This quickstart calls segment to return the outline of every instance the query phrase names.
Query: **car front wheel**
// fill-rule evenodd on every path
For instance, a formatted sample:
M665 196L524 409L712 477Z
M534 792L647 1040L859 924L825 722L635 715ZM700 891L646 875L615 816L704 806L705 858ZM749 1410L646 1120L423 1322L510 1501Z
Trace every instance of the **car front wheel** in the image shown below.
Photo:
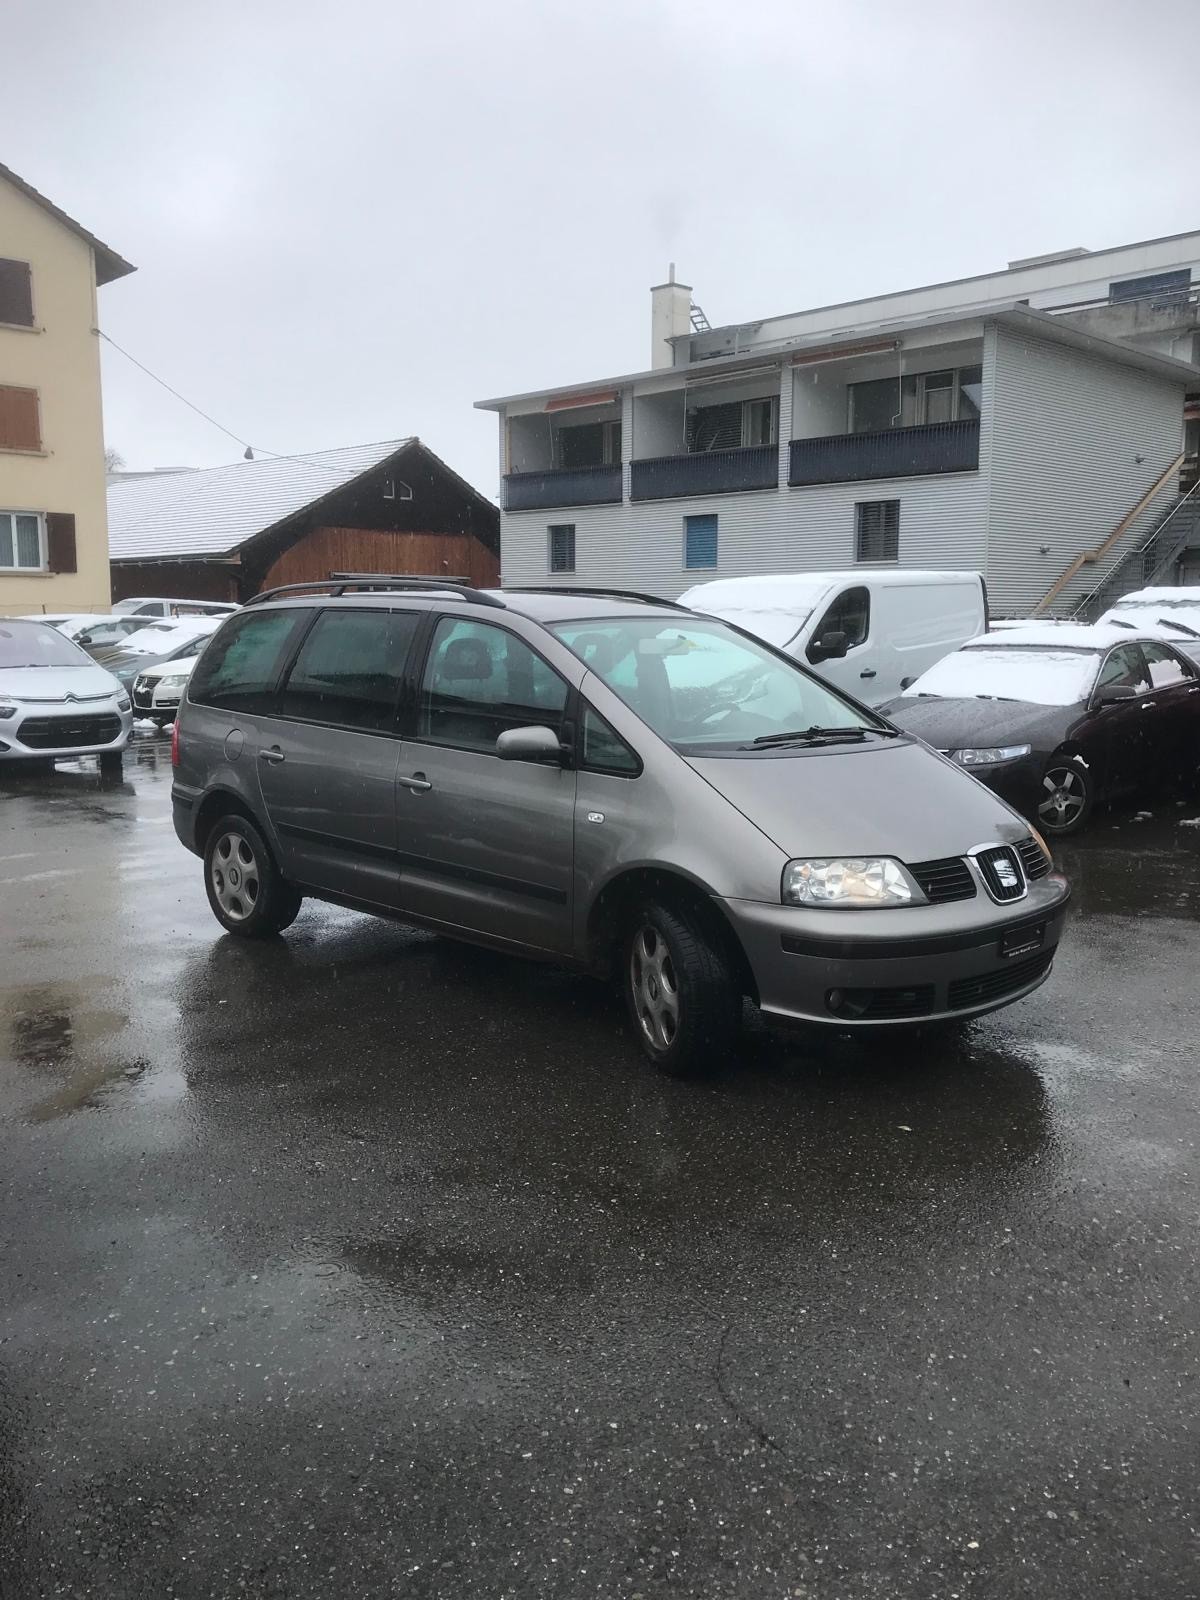
M647 904L632 919L625 945L624 988L628 1011L645 1055L666 1074L681 1077L698 1077L723 1065L733 1050L740 1021L741 995L727 959L698 917L684 909Z
M227 931L245 938L261 938L280 933L294 921L303 900L299 893L281 878L267 844L257 827L244 816L233 814L222 817L210 831L204 854L205 884L211 910Z
M1086 823L1092 811L1094 800L1093 782L1089 772L1079 760L1066 756L1056 756L1051 759L1044 774L1042 793L1037 804L1037 823L1044 833L1061 836L1079 831Z

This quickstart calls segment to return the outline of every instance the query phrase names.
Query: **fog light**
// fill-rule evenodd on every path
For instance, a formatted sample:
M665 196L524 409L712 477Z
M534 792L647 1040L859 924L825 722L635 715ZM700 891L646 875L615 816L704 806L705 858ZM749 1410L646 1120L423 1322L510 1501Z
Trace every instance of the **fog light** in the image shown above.
M835 988L827 992L826 999L826 1004L828 1009L833 1012L840 1012L843 1002L843 994L841 990Z

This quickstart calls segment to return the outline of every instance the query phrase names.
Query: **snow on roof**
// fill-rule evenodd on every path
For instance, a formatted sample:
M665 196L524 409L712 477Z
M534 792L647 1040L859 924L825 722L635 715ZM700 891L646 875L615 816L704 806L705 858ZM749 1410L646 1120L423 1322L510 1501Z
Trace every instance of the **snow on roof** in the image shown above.
M256 535L298 513L377 466L416 440L410 438L286 457L269 457L208 469L132 475L111 480L107 492L110 556L114 561L230 554Z
M960 647L965 650L1006 650L1019 647L1038 647L1058 649L1100 651L1138 636L1138 631L1111 625L1082 625L1043 623L1007 630L999 634L984 635Z
M1131 606L1158 605L1176 607L1200 608L1200 585L1183 585L1170 587L1148 587L1125 594L1115 601L1112 610Z

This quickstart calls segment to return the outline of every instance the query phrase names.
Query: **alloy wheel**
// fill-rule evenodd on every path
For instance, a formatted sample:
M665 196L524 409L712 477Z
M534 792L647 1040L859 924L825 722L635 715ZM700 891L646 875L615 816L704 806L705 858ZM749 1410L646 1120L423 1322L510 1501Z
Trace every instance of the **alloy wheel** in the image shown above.
M210 869L212 886L218 903L227 917L234 922L244 921L254 912L261 890L261 879L258 861L250 844L242 834L230 830L219 837L213 852Z
M666 1052L673 1046L679 1030L680 1008L679 986L669 947L659 932L648 923L639 929L632 942L630 960L630 979L636 1013L645 1036L656 1052Z
M1087 805L1086 781L1078 770L1068 766L1054 766L1046 772L1043 782L1044 794L1038 805L1038 820L1050 830L1058 832L1067 831L1078 822Z

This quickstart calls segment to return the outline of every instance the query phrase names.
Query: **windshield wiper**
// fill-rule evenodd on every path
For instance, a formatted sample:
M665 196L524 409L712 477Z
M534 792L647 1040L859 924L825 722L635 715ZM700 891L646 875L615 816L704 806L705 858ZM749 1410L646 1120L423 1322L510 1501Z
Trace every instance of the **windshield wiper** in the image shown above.
M1172 628L1192 638L1200 639L1200 633L1188 626L1175 620L1160 616L1157 620L1159 625Z
M982 693L978 693L973 697L979 699L997 701L1002 701L1006 703L1018 703L1015 697Z
M744 749L761 748L791 743L807 743L811 744L841 742L863 742L869 732L881 737L898 737L895 730L882 728L844 727L827 727L815 725L806 729L787 731L757 737L748 745L740 746Z

